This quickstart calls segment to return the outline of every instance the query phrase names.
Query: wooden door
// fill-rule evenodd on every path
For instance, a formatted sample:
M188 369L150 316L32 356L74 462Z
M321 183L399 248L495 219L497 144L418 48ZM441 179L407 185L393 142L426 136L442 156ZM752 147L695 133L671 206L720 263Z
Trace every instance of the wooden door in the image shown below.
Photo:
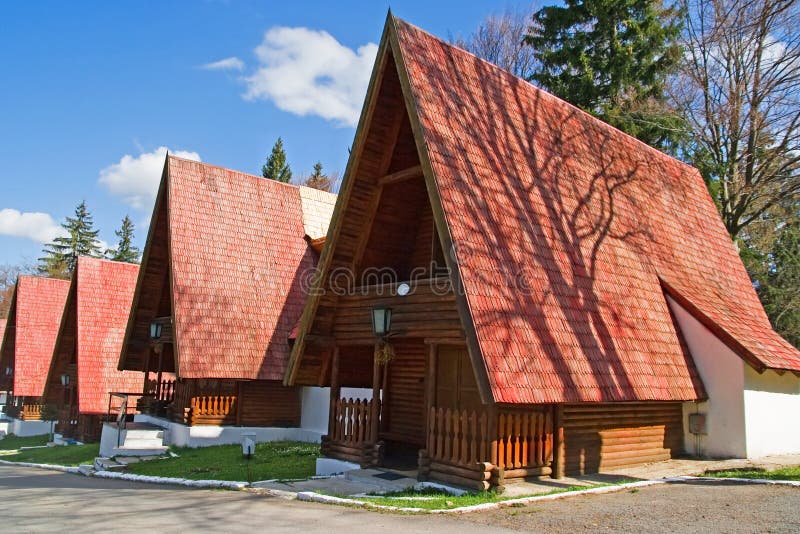
M438 407L456 409L480 410L482 405L472 365L466 347L440 346L438 349L436 371L436 397L434 401L434 406Z
M382 413L381 438L421 446L425 444L425 379L427 355L427 346L420 340L401 340L394 343L395 356L388 365Z

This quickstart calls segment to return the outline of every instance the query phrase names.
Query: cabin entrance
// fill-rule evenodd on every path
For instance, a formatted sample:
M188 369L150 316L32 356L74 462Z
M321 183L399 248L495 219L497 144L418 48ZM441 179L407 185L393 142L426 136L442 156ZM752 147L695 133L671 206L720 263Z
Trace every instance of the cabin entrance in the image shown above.
M378 439L384 443L381 466L396 469L416 469L418 461L418 451L425 447L425 385L427 354L428 348L422 339L400 339L392 342L394 357L382 367L382 385L381 389L382 405Z

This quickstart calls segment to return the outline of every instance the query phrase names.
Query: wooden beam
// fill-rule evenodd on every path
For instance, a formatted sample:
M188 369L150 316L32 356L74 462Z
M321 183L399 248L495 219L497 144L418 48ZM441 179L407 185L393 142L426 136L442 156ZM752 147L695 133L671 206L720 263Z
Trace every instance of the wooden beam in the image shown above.
M412 167L395 172L382 177L377 180L377 184L381 187L390 184L414 178L423 177L422 165L417 165Z
M373 391L371 408L370 435L373 442L377 442L378 438L378 426L380 414L381 400L381 386L380 382L381 374L381 368L380 363L377 357L378 352L376 343L375 355L373 357Z
M553 443L552 478L557 479L562 479L565 475L565 454L564 431L563 418L564 420L564 408L562 403L554 407L553 428Z
M330 398L329 417L328 436L331 436L333 432L335 423L335 407L340 395L339 376L339 369L340 351L339 347L334 347L331 359L331 381Z
M428 348L427 369L425 387L425 406L426 406L424 418L425 422L425 426L426 444L429 437L428 432L430 425L429 416L434 403L436 388L436 373L438 346L432 343Z

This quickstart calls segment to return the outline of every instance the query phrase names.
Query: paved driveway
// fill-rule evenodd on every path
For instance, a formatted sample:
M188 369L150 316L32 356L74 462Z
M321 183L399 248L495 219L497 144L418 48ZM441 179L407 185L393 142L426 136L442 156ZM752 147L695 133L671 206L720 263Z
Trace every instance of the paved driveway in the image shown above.
M742 484L720 481L665 484L601 495L575 497L525 506L463 516L468 522L489 525L491 529L503 527L524 531L566 533L599 532L655 533L696 532L710 533L755 532L800 532L800 488L795 487Z
M449 517L409 516L376 513L347 508L294 501L242 492L189 489L93 478L36 469L0 466L0 533L33 532L135 532L147 534L153 532L245 532L249 533L262 532L348 532L352 534L364 532L387 532L486 533L486 527Z

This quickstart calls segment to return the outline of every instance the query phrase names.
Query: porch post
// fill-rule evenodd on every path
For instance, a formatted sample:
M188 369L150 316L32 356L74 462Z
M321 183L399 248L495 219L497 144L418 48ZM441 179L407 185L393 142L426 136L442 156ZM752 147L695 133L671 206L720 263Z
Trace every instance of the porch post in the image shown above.
M149 346L147 352L145 360L144 373L144 384L143 393L147 393L147 389L149 378L151 354L152 352L152 346Z
M156 398L158 400L160 400L161 392L162 370L163 358L163 351L164 347L162 343L156 346L156 350L158 354L158 370L157 375Z
M426 409L425 416L426 442L428 435L430 411L434 404L436 389L437 346L435 343L431 343L428 348L427 374L425 388L425 403Z
M554 407L553 430L553 455L552 478L559 479L565 477L565 457L564 440L563 413L564 409L562 404L559 404Z
M371 409L370 434L372 443L376 443L378 440L378 427L380 414L381 402L380 396L381 392L380 382L381 376L381 367L377 355L377 343L375 349L375 352L373 358L373 391Z
M340 396L339 375L339 368L340 350L338 346L334 346L333 350L331 366L331 385L330 392L329 415L328 437L332 436L334 428L336 415L336 407Z

